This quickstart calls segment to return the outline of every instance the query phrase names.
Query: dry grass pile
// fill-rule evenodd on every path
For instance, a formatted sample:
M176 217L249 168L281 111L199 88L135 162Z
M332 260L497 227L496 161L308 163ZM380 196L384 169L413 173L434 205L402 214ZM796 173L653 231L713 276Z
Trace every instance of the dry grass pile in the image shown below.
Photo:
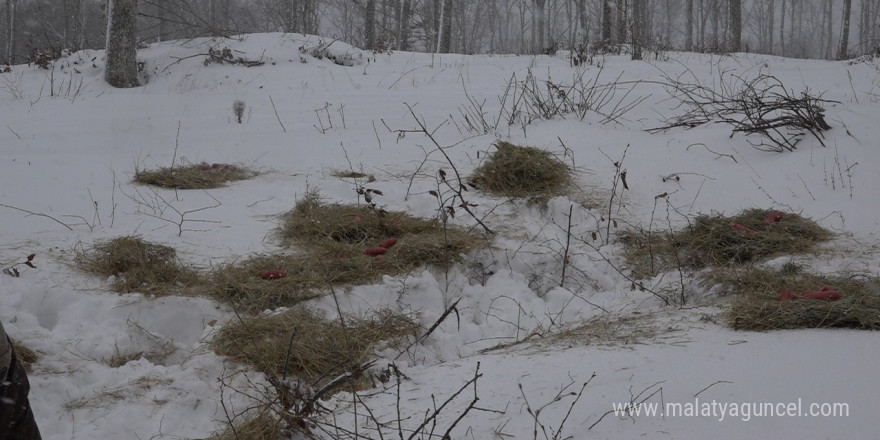
M39 358L36 352L16 340L11 340L16 357L19 362L25 370L30 371L33 364L37 362Z
M748 268L743 270L720 271L715 276L715 281L723 282L737 296L733 299L728 316L728 324L739 330L761 330L838 327L876 330L880 329L880 280L866 277L817 275L805 273L789 273L757 268ZM778 296L784 289L797 293L812 290L820 290L824 285L840 293L840 299L836 301L827 301L807 299L779 300Z
M268 408L259 408L262 410L256 415L242 421L234 421L234 427L227 427L225 430L205 440L277 440L282 438L282 430L284 427L282 420L274 415L272 411Z
M570 167L558 159L550 152L533 147L518 146L504 141L500 141L496 144L497 148L483 164L475 170L472 179L479 188L490 193L507 197L549 196L559 193L570 183L572 171Z
M184 163L173 167L165 167L154 170L146 170L136 169L133 181L137 183L156 186L164 188L189 189L209 189L223 187L229 182L250 179L260 174L242 165L218 164L209 164L205 163L197 164Z
M138 237L127 236L97 243L90 249L77 249L76 260L79 267L85 271L105 276L116 276L113 289L122 293L137 292L158 294L181 289L199 282L199 275L194 271L183 266L178 259L175 250L169 246L148 242Z
M207 285L209 295L236 306L240 310L253 313L282 306L289 306L322 294L331 285L372 283L380 280L383 274L403 274L425 266L447 266L458 260L461 255L485 246L486 242L455 227L444 228L439 221L417 218L401 212L385 212L368 205L322 204L317 195L313 193L298 202L292 211L286 214L278 233L285 244L295 245L301 249L300 253L288 255L259 255L237 263L223 266L213 272ZM367 255L366 250L389 238L397 238L397 244L387 249L382 257ZM260 273L267 270L282 270L287 277L270 280L261 279Z
M366 182L371 183L376 181L375 175L351 170L347 171L338 170L332 172L331 175L338 178L345 179L364 179Z
M747 263L775 256L796 254L809 252L818 243L828 240L834 235L811 220L796 214L787 214L778 221L768 222L768 217L774 211L759 209L750 209L732 217L716 214L698 216L689 227L677 232L657 232L621 233L621 241L627 246L627 258L636 276L649 277L680 266L697 269Z
M212 345L217 353L243 363L249 364L261 371L273 373L278 376L296 377L318 386L351 369L366 362L380 345L400 346L417 336L421 328L411 317L386 311L367 318L345 316L345 326L338 320L329 320L304 307L296 307L275 315L251 317L225 325L213 340Z

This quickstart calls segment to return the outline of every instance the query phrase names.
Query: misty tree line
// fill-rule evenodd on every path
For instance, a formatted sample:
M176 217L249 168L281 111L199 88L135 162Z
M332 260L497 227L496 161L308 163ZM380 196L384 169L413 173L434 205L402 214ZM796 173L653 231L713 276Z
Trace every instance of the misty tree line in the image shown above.
M668 49L715 52L746 51L806 58L840 58L878 51L880 0L426 0L112 0L136 5L137 40L142 43L200 36L225 36L255 32L299 32L340 39L362 48L465 53L541 53L557 49L610 47L635 43L637 48ZM104 48L106 41L108 0L0 0L4 2L1 38L4 63L22 63L35 53L53 54L65 49L74 50Z

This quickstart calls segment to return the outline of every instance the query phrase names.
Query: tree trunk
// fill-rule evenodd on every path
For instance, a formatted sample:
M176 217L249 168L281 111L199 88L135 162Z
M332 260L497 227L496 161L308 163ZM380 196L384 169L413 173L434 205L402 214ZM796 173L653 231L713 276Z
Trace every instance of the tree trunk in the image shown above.
M443 53L449 53L451 48L452 14L452 0L443 0L443 6L441 16L441 23L442 21L441 30L440 43L438 52Z
M644 42L644 37L643 36L646 31L645 14L645 0L633 0L631 13L632 19L632 27L631 31L632 45L632 60L641 60L643 57L642 51Z
M617 39L616 43L623 43L626 41L627 31L627 0L619 0L616 2L617 8Z
M537 34L536 45L537 53L543 52L545 48L546 20L546 12L545 10L546 0L534 0L536 18L537 22Z
M15 21L17 0L6 0L7 23L7 29L5 55L5 61L7 65L11 65L14 63L15 47Z
M737 52L741 51L742 27L742 15L741 0L729 0L729 8L730 6L729 19L730 35L729 50L732 52Z
M586 0L577 0L578 18L580 28L582 32L579 36L579 44L586 43L589 39L589 19L587 15ZM609 14L608 21L610 26L610 9ZM609 28L609 39L610 37L610 27Z
M850 32L850 23L852 0L844 0L843 21L842 26L842 30L837 58L840 59L845 59L848 55L848 43Z
M694 7L693 0L686 0L686 14L685 47L686 51L693 51L693 29L694 25L693 21Z
M612 3L607 0L602 0L602 32L601 39L604 44L608 44L612 43L612 32L613 22L612 13Z
M786 0L781 0L780 4L781 8L779 34L780 51L780 55L786 56L785 49L785 39L784 41L785 35L784 31L785 25L785 14Z
M107 13L108 21L106 44L106 60L104 72L104 80L112 86L120 88L138 87L136 50L137 46L137 0L109 0Z
M371 50L375 49L375 15L376 7L375 0L367 0L365 8L365 32L364 37L366 49Z
M399 45L399 49L405 51L409 50L410 21L412 13L411 10L411 0L402 0L401 11L401 16L399 26L398 39Z
M775 14L774 1L776 0L770 0L768 3L767 21L768 31L768 42L767 53L771 54L773 53L774 39L774 18Z
M826 8L827 24L827 36L824 41L826 42L825 55L825 59L831 59L833 55L833 4L832 0L826 0L825 4Z

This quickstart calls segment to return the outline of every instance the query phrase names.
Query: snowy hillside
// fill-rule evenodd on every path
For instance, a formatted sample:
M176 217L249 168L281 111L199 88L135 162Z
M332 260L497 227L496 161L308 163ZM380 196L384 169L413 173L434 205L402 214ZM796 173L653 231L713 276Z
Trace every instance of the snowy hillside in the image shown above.
M77 268L75 254L104 240L133 235L175 248L182 263L204 272L260 254L291 252L274 238L281 216L315 189L327 203L358 204L357 185L379 190L378 208L438 219L438 172L470 174L493 152L497 139L550 151L573 169L574 185L543 200L494 196L471 189L466 196L476 217L495 233L483 249L462 256L451 269L422 268L366 285L345 285L306 304L334 319L338 311L358 316L385 309L414 316L424 333L443 316L441 324L403 354L391 347L375 350L375 372L394 362L402 377L357 393L341 392L320 403L332 412L319 416L365 438L399 438L464 386L434 422L438 439L452 425L451 438L843 439L871 437L875 431L880 340L873 331L823 328L760 332L732 330L725 315L733 298L703 276L708 270L672 270L640 278L633 275L620 240L623 231L678 231L702 214L735 215L752 207L801 215L836 234L807 254L772 256L758 265L775 269L791 263L811 273L864 279L870 294L878 295L880 213L875 199L880 180L880 60L849 63L789 59L749 54L726 56L672 52L637 63L625 55L599 56L575 68L563 52L554 56L374 54L314 36L260 33L235 40L213 39L160 43L139 51L145 85L131 89L113 89L102 82L102 51L76 52L48 67L21 65L0 76L1 149L0 266L19 270L20 277L0 275L0 319L10 336L38 353L31 372L31 402L44 439L202 439L225 429L227 416L246 408L263 376L212 352L208 343L225 323L238 319L229 306L206 297L113 292L114 278L96 277ZM805 92L822 99L829 130L803 136L794 151L778 153L753 146L767 139L735 132L723 122L651 132L685 111L668 86L673 80L721 92L760 77L779 81L793 97ZM847 418L730 413L699 413L691 417L605 414L617 403L706 403L800 403L805 415L811 403L847 403ZM132 183L135 171L199 162L248 166L260 175L210 190L153 189ZM531 77L544 95L592 103L584 112L529 118L528 98L515 88ZM449 224L483 233L474 218L459 210ZM375 176L372 182L337 176L348 170ZM231 110L236 100L246 103L240 124ZM475 403L469 382L479 370ZM34 252L34 268L19 264Z

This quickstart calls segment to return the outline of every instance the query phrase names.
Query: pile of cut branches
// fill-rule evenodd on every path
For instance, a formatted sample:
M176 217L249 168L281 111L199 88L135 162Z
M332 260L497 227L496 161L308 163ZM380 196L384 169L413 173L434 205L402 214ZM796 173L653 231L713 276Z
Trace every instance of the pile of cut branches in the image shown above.
M665 125L647 131L657 132L679 127L694 128L711 122L728 124L733 127L731 135L738 133L757 134L764 138L758 142L750 142L754 147L762 150L776 152L793 151L808 132L821 144L825 146L823 132L832 128L825 120L823 104L833 102L811 94L808 88L798 95L786 89L777 77L762 74L751 80L736 77L729 83L721 82L718 90L696 83L687 83L667 77L667 86L674 97L686 111L682 114L667 120Z

